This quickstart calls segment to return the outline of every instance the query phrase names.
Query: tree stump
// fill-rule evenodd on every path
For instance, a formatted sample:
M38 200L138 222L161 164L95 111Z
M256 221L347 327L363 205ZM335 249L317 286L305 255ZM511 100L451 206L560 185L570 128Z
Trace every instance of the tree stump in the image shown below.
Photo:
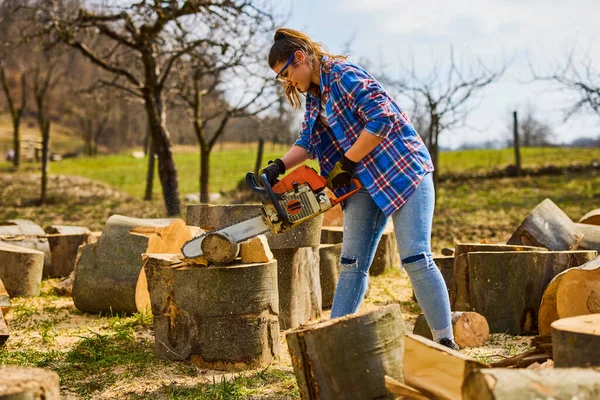
M593 314L589 315L582 315L574 317L560 319L551 323L552 331L553 360L556 368L562 368L587 367L600 366L600 314Z
M89 233L85 233L65 234L57 233L55 234L47 234L47 237L52 255L51 267L43 270L43 277L61 277L69 275L74 270L79 246L88 243Z
M37 399L52 400L60 400L60 383L58 374L52 371L40 368L24 367L13 365L0 365L0 399L21 400L33 400Z
M278 292L277 285L277 262L273 260L267 263L239 264L224 266L198 267L194 264L181 261L177 254L145 254L144 267L146 273L154 318L155 352L157 357L172 360L189 360L200 368L227 369L252 368L271 361L279 352Z
M543 294L538 316L538 325L540 335L548 335L552 333L551 324L558 319L571 317L581 315L600 313L600 256L580 266L569 269L555 276L547 286Z
M5 321L4 316L1 312L0 315L0 349L2 348L9 337L10 336L9 329ZM0 380L0 387L2 385Z
M507 333L515 335L534 333L538 332L538 314L544 290L554 276L567 269L583 264L592 259L598 254L594 251L552 251L536 252L504 252L493 253L477 252L468 254L468 259L470 279L470 302L473 310L485 316L487 320L492 333Z
M217 205L203 204L197 205L188 205L186 221L188 225L196 226L208 231L214 230L240 222L255 216L263 214L262 205L253 204ZM319 246L321 238L321 227L323 216L322 214L311 219L288 231L278 234L274 234L270 232L265 233L271 250L293 248Z
M142 268L142 253L163 252L178 253L182 245L192 236L182 219L145 219L131 218L119 215L113 215L107 221L98 243L83 246L75 270L75 276L73 284L73 298L75 306L80 310L95 313L134 313L149 310L150 304L145 274Z
M0 243L4 243L40 251L44 253L44 269L51 269L51 253L49 244L44 231L40 226L29 220L17 219L0 222Z
M202 241L201 246L203 255L210 264L226 264L234 260L238 256L240 249L239 244L233 240L230 236L224 233L218 232L211 233L210 231Z
M11 309L11 306L10 297L1 279L0 280L0 309L1 313L5 316Z
M455 258L452 254L452 256L444 256L434 257L433 260L436 265L440 271L445 282L449 296L450 294L450 290L453 284L453 275Z
M486 365L456 351L450 349L430 340L417 335L407 334L405 340L404 362L403 369L406 384L435 399L445 399L449 400L461 398L461 389L465 376L471 371L482 368L487 368Z
M369 274L372 276L380 275L390 270L395 266L400 267L400 260L396 238L393 228L389 228L383 233L379 243L372 263L369 270Z
M46 234L52 234L75 235L84 235L82 234L90 235L92 232L87 227L79 226L54 225L51 225L45 229Z
M462 400L505 400L528 399L553 399L557 400L594 399L600 398L600 371L592 369L547 369L536 371L528 369L505 369L496 368L492 369L482 369L473 371L466 377L462 392Z
M339 265L341 253L341 243L336 244L323 244L319 246L319 256L320 260L319 265L320 280L322 296L322 309L327 309L331 308L339 276Z
M335 244L342 243L343 239L343 226L322 226L321 231L321 244Z
M480 347L488 340L490 331L488 323L484 316L475 312L452 312L451 319L455 343L461 347ZM421 313L417 318L413 332L413 334L419 335L431 340L433 339L430 328L425 318L424 314Z
M583 235L580 245L580 249L596 250L596 251L600 252L600 226L596 225L575 223L575 226L579 233Z
M322 309L322 296L319 271L319 247L305 247L296 249L276 249L272 250L274 256L277 261L278 273L279 303L279 322L282 330L294 328L312 319L320 318Z
M576 229L572 220L554 203L550 199L546 199L534 208L512 235L507 244L518 245L520 244L525 245L545 247L554 251L573 250L579 248L582 236Z
M582 224L600 225L600 208L599 208L586 213L578 222Z
M39 295L41 287L42 273L44 262L44 253L33 249L2 243L0 243L0 278L4 284L6 291L10 297L23 296L35 296Z
M481 243L457 243L455 246L453 271L452 276L452 284L449 289L451 309L457 311L471 311L469 284L469 271L468 254L472 252L496 252L529 251L545 251L545 248L519 245L487 244Z
M394 398L386 391L385 379L387 375L403 383L404 324L399 305L393 304L372 311L355 314L300 328L289 332L286 338L301 398L305 400L328 399L342 400L347 399L365 400L370 399L390 399Z

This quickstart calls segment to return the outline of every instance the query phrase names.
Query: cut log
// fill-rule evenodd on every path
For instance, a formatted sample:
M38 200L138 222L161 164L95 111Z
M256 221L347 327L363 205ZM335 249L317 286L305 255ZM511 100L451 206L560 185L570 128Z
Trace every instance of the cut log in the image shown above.
M484 316L475 312L452 312L452 317L451 319L455 343L461 347L480 347L489 339L489 327L487 321ZM429 326L425 318L424 314L420 313L417 319L412 333L432 340L432 334Z
M545 247L552 251L571 250L579 248L582 236L576 229L572 220L553 202L549 199L546 199L534 208L512 235L507 244L538 246Z
M341 253L342 243L337 244L324 244L319 246L319 256L320 260L319 265L320 280L322 296L322 309L327 309L331 308L339 276L339 264Z
M10 297L21 296L35 296L39 295L41 287L42 273L44 262L44 253L33 249L2 243L0 243L0 278L4 284L6 291Z
M9 330L4 318L4 314L0 313L0 349L2 348L10 336ZM0 381L0 385L1 387L1 383Z
M1 279L0 280L0 309L1 313L5 316L11 309L11 306L10 297Z
M279 322L282 330L294 328L312 319L320 318L322 309L322 299L319 270L319 247L304 247L296 249L273 249L273 255L277 261L278 271L279 305Z
M44 269L48 269L51 268L51 253L49 244L44 231L40 226L29 220L17 219L0 222L0 243L5 243L28 248L40 251L44 253Z
M321 244L337 244L342 243L343 239L343 226L322 226L321 231Z
M417 400L430 400L430 397L427 397L417 390L406 385L386 375L385 380L386 387L390 393L400 395L402 399Z
M472 252L508 252L539 251L545 251L545 248L528 246L479 243L456 243L452 279L452 283L449 287L451 309L457 311L471 311L469 284L469 273L468 254Z
M264 214L261 205L253 204L215 205L206 204L188 205L186 219L187 225L196 226L208 231L238 223L255 216ZM266 232L266 236L271 250L317 246L320 244L321 236L321 227L323 216L322 214L311 219L288 231L276 235L271 232Z
M54 372L40 368L24 367L13 365L0 365L0 398L10 400L34 400L38 399L51 400L60 400L60 382L58 374Z
M434 262L440 271L446 285L449 296L450 294L450 290L453 284L453 275L455 258L452 254L452 256L441 256L433 258Z
M202 241L201 246L204 257L212 264L225 264L229 263L235 259L239 252L239 244L228 235L221 232L216 232L212 233L210 231Z
M52 234L75 235L82 235L86 234L88 235L92 233L87 227L79 226L52 225L45 229L46 234Z
M258 236L248 240L240 244L240 252L241 262L245 264L250 263L263 263L271 261L274 257L269 247L267 239L265 235L258 235Z
M551 324L558 319L576 316L596 313L600 313L600 256L589 262L578 267L569 269L557 275L548 285L544 291L539 311L538 322L539 331L540 335L548 335L552 333Z
M395 266L400 267L400 261L396 238L393 228L390 225L390 228L386 229L382 235L375 253L374 258L369 270L369 275L374 276L380 275L390 270Z
M600 366L600 314L593 314L589 315L582 315L574 317L560 319L551 323L552 331L553 359L557 368L589 367L594 366Z
M178 253L182 245L191 238L191 233L182 219L143 219L131 218L119 215L113 215L107 221L98 243L83 246L81 254L76 265L73 287L73 296L74 304L79 310L94 313L134 313L150 309L150 303L145 276L142 266L142 254L168 249L170 253Z
M65 234L58 233L54 234L47 234L47 238L49 243L52 255L51 267L48 269L44 269L43 274L44 277L61 277L69 275L74 270L79 246L88 243L89 233L85 233Z
M594 251L561 251L486 253L482 252L469 253L468 258L470 281L470 302L473 310L483 315L487 319L491 333L506 333L517 335L536 333L538 329L538 313L541 303L544 290L555 276L566 269L581 265L592 259L598 254Z
M582 224L600 225L600 208L593 210L584 215L578 222Z
M271 361L279 352L278 294L277 283L277 264L275 260L266 263L240 264L223 267L216 266L200 268L191 263L181 262L178 254L145 254L144 267L148 281L154 320L155 352L157 357L172 360L189 360L200 368L223 369L253 368Z
M405 383L425 394L442 399L461 399L461 389L465 376L471 371L482 368L487 368L487 366L467 356L436 343L430 340L417 335L407 334L405 340L404 363L404 373Z
M600 252L600 226L596 225L584 224L576 223L575 226L579 233L583 235L580 246L581 249L595 250Z
M300 328L287 333L286 338L301 398L305 400L328 399L355 399L359 400L376 399L393 399L392 395L386 390L385 381L387 375L403 383L403 375L404 325L399 305L393 304L372 311L355 314Z
M592 369L557 369L552 368L538 371L527 369L484 369L473 371L466 377L462 392L462 400L496 400L537 399L571 400L576 399L595 399L600 398L600 371Z

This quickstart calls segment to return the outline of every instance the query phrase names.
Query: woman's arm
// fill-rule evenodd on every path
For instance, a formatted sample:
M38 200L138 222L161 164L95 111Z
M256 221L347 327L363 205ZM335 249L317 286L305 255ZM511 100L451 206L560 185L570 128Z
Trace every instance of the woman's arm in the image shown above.
M287 171L294 167L306 161L309 157L308 151L304 148L297 145L293 145L289 150L281 159L283 162Z
M372 150L376 148L383 139L383 137L376 136L372 134L365 130L363 130L356 141L345 154L348 159L354 162L358 162L371 152Z

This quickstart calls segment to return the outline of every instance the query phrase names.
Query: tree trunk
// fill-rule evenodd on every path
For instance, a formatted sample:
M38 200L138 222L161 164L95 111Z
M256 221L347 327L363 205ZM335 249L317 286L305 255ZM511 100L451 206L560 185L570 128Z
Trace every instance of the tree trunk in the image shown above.
M177 254L146 254L144 261L144 269L146 273L154 318L155 350L157 357L173 360L189 360L198 367L212 369L226 369L253 368L271 361L279 352L278 296L277 285L277 262L273 260L267 263L241 264L229 267L198 268L193 264L181 262Z
M323 244L319 246L319 264L320 280L322 296L322 309L327 309L331 308L339 276L339 265L342 245L340 243L336 244Z
M484 369L473 371L466 377L462 392L462 400L511 400L544 399L566 400L581 399L595 399L600 398L600 387L598 383L600 379L600 371L589 369L547 369L539 371L534 371L526 369Z
M209 189L210 167L210 150L203 144L200 151L200 203L209 203Z
M396 303L372 311L351 315L294 330L285 335L299 389L301 400L331 399L337 400L352 399L362 400L371 399L393 399L392 395L386 390L384 377L387 375L403 383L404 325L400 308Z
M467 255L472 252L492 252L545 251L545 249L540 247L522 246L515 246L499 244L463 243L457 243L455 246L453 271L452 278L452 286L450 286L450 299L451 309L457 311L471 311L469 283L469 265Z
M0 350L4 346L5 342L9 339L10 335L9 329L5 321L3 313L0 313Z
M560 368L589 367L600 366L600 314L592 314L560 319L552 323L552 335L553 357L555 367Z
M600 313L600 256L578 267L569 269L555 276L547 286L544 292L539 310L538 323L540 335L548 335L552 333L551 324L558 319L576 316L596 313Z
M59 375L54 372L40 368L24 367L13 365L0 365L0 375L2 378L2 385L0 385L0 398L12 400L32 400L36 399L53 400L60 400L60 382Z
M461 389L465 376L470 372L487 366L467 356L420 336L407 334L405 339L404 362L404 375L406 384L434 398L452 400L461 398Z
M89 235L87 232L83 234L48 234L47 237L52 254L52 259L51 268L45 268L43 274L44 277L51 277L51 278L67 276L74 270L79 246L87 243Z
M50 122L43 119L41 119L42 141L42 166L41 189L40 204L42 205L46 204L47 200L47 193L48 171L49 156L50 138Z
M18 117L13 119L13 143L14 153L13 166L18 169L20 165L20 114Z
M522 174L521 165L521 160L520 147L518 127L518 120L517 111L513 111L513 143L515 155L515 159L516 175L519 176Z
M177 253L185 241L191 239L191 234L182 219L136 219L113 214L107 221L98 243L84 246L76 266L73 288L73 300L76 307L80 310L95 313L134 313L145 310L150 307L145 275L142 268L142 254L149 252L160 252Z
M151 135L148 139L149 140L147 154L147 166L146 185L144 197L144 200L148 201L152 201L153 189L154 169L156 164L155 159L155 153L154 142Z
M475 312L452 312L451 322L452 324L455 342L461 347L481 347L489 339L489 326L484 316ZM431 340L433 339L430 328L425 318L424 314L420 313L415 323L413 334L419 335Z
M551 251L539 252L501 252L493 253L477 252L468 254L470 295L472 309L486 317L492 333L507 333L515 335L534 333L538 332L538 314L544 290L553 278L559 273L567 269L581 265L592 259L598 254L594 251L569 251L557 252Z
M39 251L17 246L0 243L0 277L10 297L23 296L38 296L40 292L42 276L44 253Z
M550 199L546 199L537 205L523 221L506 244L518 245L520 244L525 245L545 247L552 251L571 250L579 248L582 236L577 230L571 219L554 203Z
M578 222L582 224L600 225L600 208L593 210L584 215Z
M0 280L0 309L1 313L5 316L11 309L12 308L9 295L1 279Z

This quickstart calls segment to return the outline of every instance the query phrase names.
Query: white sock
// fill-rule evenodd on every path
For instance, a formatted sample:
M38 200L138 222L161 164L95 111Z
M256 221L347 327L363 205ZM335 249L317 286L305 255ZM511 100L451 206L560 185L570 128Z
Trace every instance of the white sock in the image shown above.
M443 338L448 338L454 341L452 326L443 329L437 330L431 330L433 338L433 340L437 342Z

